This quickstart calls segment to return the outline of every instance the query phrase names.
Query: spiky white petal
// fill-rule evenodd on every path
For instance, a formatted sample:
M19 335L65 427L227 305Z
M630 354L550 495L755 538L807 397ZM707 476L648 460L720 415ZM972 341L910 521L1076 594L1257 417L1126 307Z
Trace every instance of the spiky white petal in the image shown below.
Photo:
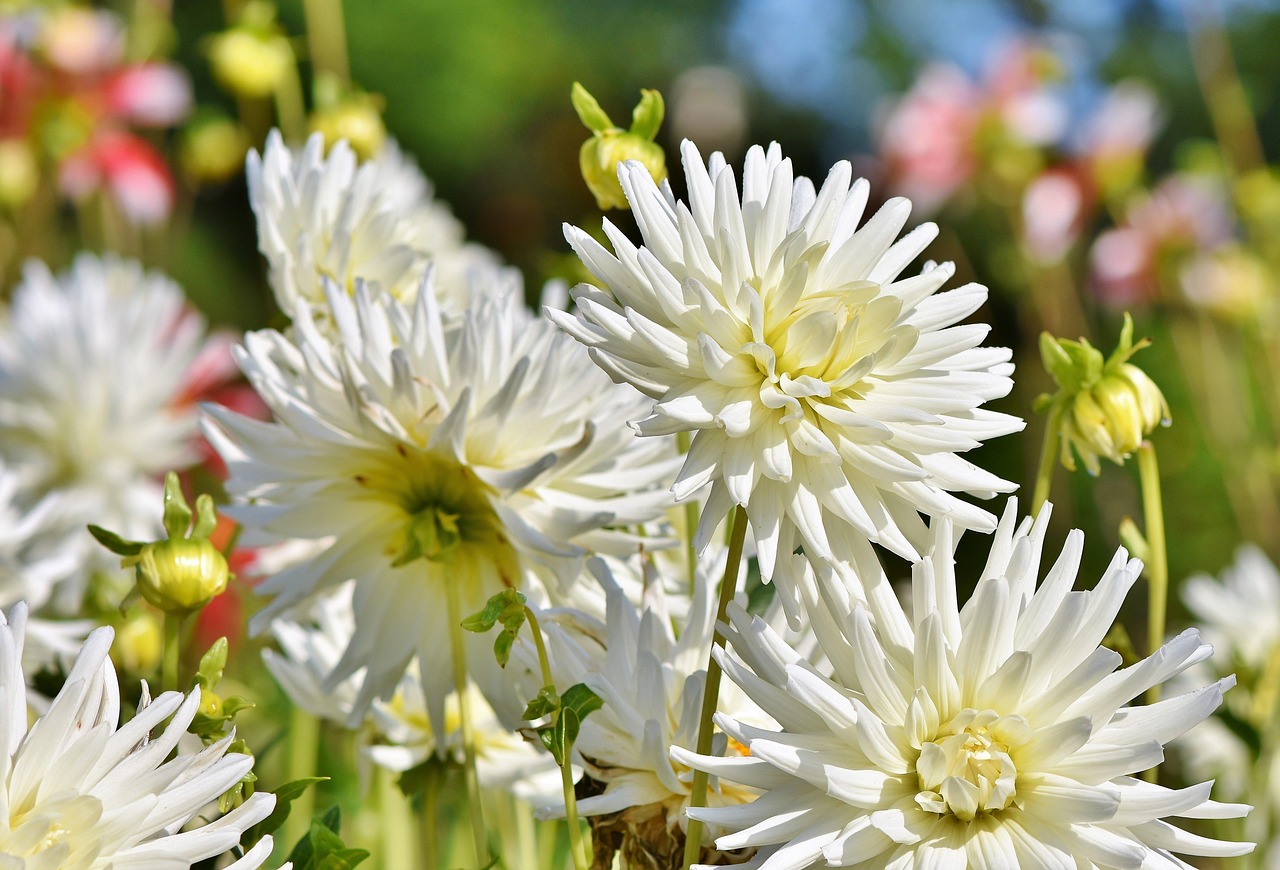
M26 482L18 508L41 518L43 533L64 537L75 565L61 584L57 605L74 611L89 575L96 570L117 570L119 561L85 534L85 524L96 523L133 539L152 539L160 533L161 478L166 471L185 468L198 457L192 446L198 419L186 389L205 341L205 321L188 306L181 290L172 281L130 260L81 254L67 272L55 276L41 262L29 261L7 317L0 324L0 458ZM37 606L47 601L51 590L31 590Z
M986 495L1013 487L956 455L1023 426L1021 419L985 410L982 404L1009 393L1009 350L979 347L989 327L957 324L985 302L986 288L972 284L938 294L954 267L928 264L919 276L902 274L938 231L929 223L894 241L908 217L909 202L893 199L859 228L868 196L866 181L852 182L849 163L837 163L820 190L794 172L777 145L749 150L741 187L719 153L707 165L688 141L681 147L689 200L676 202L668 186L659 189L641 163L629 162L618 173L645 242L638 248L606 221L612 253L581 230L566 226L566 238L607 293L586 284L576 287L577 315L549 311L549 316L592 350L593 358L610 376L657 400L653 413L635 424L641 435L696 431L674 491L681 499L710 484L711 490L699 544L735 504L747 507L764 577L772 577L777 560L802 542L810 556L838 560L852 558L841 544L844 529L911 559L925 540L921 513L989 532L995 518L951 494L957 491Z
M108 653L113 635L111 628L99 628L89 635L62 688L45 713L29 725L21 660L26 619L26 604L17 605L7 621L0 613L0 694L4 708L0 720L0 849L7 866L29 870L108 870L112 868L148 868L178 870L228 851L239 843L244 832L271 813L275 796L259 792L223 818L184 830L204 807L236 784L253 766L253 757L227 752L230 736L193 754L174 750L199 708L199 688L187 696L167 691L146 706L128 724L120 724L119 686ZM259 867L267 855L260 849L253 860L235 865L242 870Z
M505 586L535 590L574 580L584 551L632 546L621 528L659 517L670 502L662 487L674 469L671 444L634 439L622 422L637 411L638 397L611 384L588 364L584 351L510 297L486 294L458 319L444 318L429 289L408 306L359 282L354 298L330 284L328 302L338 332L336 344L316 325L309 304L300 301L292 339L273 331L249 333L236 357L277 420L264 424L212 407L206 433L229 465L229 491L243 503L227 512L245 524L247 544L300 538L331 541L314 555L265 581L259 589L274 599L250 626L257 632L314 592L354 579L355 632L325 686L331 688L366 667L349 722L358 725L374 697L390 698L411 657L419 653L433 663L421 671L431 721L442 735L444 698L452 686L442 641L449 633L444 582L460 585L463 614L474 612ZM468 635L470 672L504 721L518 720L519 709L484 637ZM458 522L457 549L437 563L425 558L394 565L409 549L415 522Z
M957 607L952 523L938 520L926 559L914 567L912 612L905 637L895 641L852 597L841 601L834 586L804 583L815 634L832 667L818 670L776 641L772 631L737 608L732 614L726 670L782 727L766 730L725 716L718 722L748 748L750 756L708 759L673 747L673 758L735 782L768 782L765 794L750 806L690 811L731 831L717 840L720 846L759 846L759 870L837 866L912 868L959 867L994 870L1017 867L1180 868L1189 866L1174 854L1228 856L1248 853L1253 846L1190 835L1165 818L1238 818L1248 807L1209 800L1210 782L1175 791L1134 777L1163 759L1163 745L1198 724L1217 707L1230 679L1147 706L1128 706L1135 697L1211 655L1194 630L1183 632L1147 659L1119 671L1120 655L1099 646L1142 567L1120 550L1094 590L1073 590L1084 539L1076 531L1037 589L1048 514L1018 524L1012 499L992 543L990 558L967 604Z
M312 312L326 328L332 325L325 309L324 280L332 280L352 293L357 279L404 302L411 304L429 267L435 271L434 291L448 311L460 311L474 294L512 279L491 250L464 240L464 229L444 204L434 199L432 186L415 164L392 142L377 157L361 165L346 141L338 141L326 155L323 137L315 133L299 153L287 147L277 131L271 131L262 155L251 152L246 163L250 202L257 217L259 248L269 264L269 279L281 310L292 316L299 298L313 304Z

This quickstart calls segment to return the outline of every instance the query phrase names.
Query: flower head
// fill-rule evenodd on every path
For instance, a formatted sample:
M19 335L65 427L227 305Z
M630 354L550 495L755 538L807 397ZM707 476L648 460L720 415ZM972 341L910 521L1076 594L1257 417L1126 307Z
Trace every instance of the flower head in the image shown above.
M485 248L464 241L462 227L443 204L433 199L431 185L397 147L388 146L372 161L358 165L356 153L344 141L335 142L326 155L324 136L313 134L302 151L294 153L273 130L261 156L251 151L246 164L250 201L257 217L259 248L268 261L270 282L281 310L292 317L299 299L312 306L312 314L328 327L333 320L326 310L324 284L329 280L353 294L357 278L367 284L372 292L383 293L411 305L430 266L435 271L432 286L448 311L463 309L472 293L500 284L498 258Z
M186 398L188 382L205 341L205 321L188 306L180 288L160 274L145 272L137 262L85 254L77 258L69 271L54 277L43 264L33 261L27 265L7 320L0 327L0 458L26 481L18 508L28 510L47 499L41 510L47 534L61 535L77 555L78 566L65 586L64 606L73 608L90 572L115 569L113 561L84 531L86 523L98 523L132 539L152 539L160 532L161 477L166 470L185 468L196 459L197 414Z
M445 321L429 288L410 307L358 285L354 299L330 284L329 303L339 333L336 345L320 330L304 302L295 320L296 343L275 331L249 333L237 355L242 367L279 422L261 423L212 407L208 434L230 468L229 490L246 503L226 511L246 526L245 544L301 538L323 542L318 552L263 582L259 590L275 599L250 627L259 630L314 592L355 578L356 629L327 685L333 687L363 667L368 670L351 715L357 725L375 696L390 697L409 660L418 652L433 657L421 674L431 720L440 735L451 678L440 654L440 639L448 634L445 582L459 585L462 613L474 612L503 587L540 588L574 581L585 548L615 550L632 546L621 528L658 517L670 501L661 488L673 468L670 443L639 443L622 425L639 408L637 398L592 370L580 348L510 297L485 296L459 320ZM518 719L514 696L504 705L502 694L509 690L484 639L472 634L468 668L504 720Z
M1042 583L1036 587L1049 512L1018 524L1012 499L992 542L991 555L967 604L958 607L951 522L936 522L931 553L914 568L912 614L887 623L859 605L808 585L815 635L832 667L819 671L778 641L771 629L738 609L733 613L725 669L782 727L764 730L723 716L718 723L750 752L742 757L712 758L672 749L674 759L765 792L753 804L690 812L733 831L716 841L723 848L759 846L758 870L822 866L961 867L995 870L1018 867L1185 867L1172 853L1225 856L1248 853L1253 845L1218 841L1188 833L1163 818L1234 818L1249 808L1209 800L1210 782L1175 791L1134 777L1162 760L1164 744L1201 722L1218 706L1231 678L1145 707L1126 706L1132 699L1211 655L1194 630L1188 630L1139 663L1120 670L1121 655L1099 646L1142 567L1120 550L1094 590L1073 591L1084 539L1075 531Z
M674 491L683 500L710 483L710 495L697 536L700 548L734 504L747 507L764 576L772 577L778 553L792 552L791 531L797 529L808 554L827 559L845 556L843 537L862 537L914 558L926 531L919 514L951 516L961 526L991 530L995 518L951 494L956 490L987 494L1013 486L957 457L988 438L1019 430L1023 421L979 407L1011 389L1009 350L978 348L988 326L955 324L983 304L987 289L975 284L934 295L955 270L947 263L903 279L899 276L937 232L929 223L893 243L910 210L906 200L892 200L858 230L869 191L865 181L852 182L849 163L837 163L817 195L808 179L796 178L778 146L751 149L746 160L741 198L732 172L717 153L706 167L693 144L684 143L683 158L690 202L678 202L637 163L626 163L619 174L646 244L638 249L606 221L613 254L579 229L568 227L565 236L608 293L586 284L576 287L577 315L549 311L549 316L592 350L592 358L612 376L658 401L651 415L633 425L643 436L696 431Z
M0 694L4 699L4 713L0 717L0 852L25 870L94 870L141 865L178 870L233 849L248 829L271 813L275 796L259 792L221 819L185 830L199 812L242 779L253 765L252 757L228 752L231 735L194 754L174 750L201 706L198 688L186 697L169 691L143 707L132 721L119 726L120 701L116 675L108 655L113 630L103 627L91 633L48 711L28 727L27 697L21 664L26 618L25 605L18 605L7 622L0 615ZM248 862L235 865L241 870L260 866L270 849L269 843Z

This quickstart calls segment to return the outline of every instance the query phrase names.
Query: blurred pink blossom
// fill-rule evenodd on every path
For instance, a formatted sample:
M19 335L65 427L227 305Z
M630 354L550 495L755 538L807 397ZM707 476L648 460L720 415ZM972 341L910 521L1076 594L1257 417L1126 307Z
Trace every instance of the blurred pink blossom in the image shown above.
M116 202L123 214L134 223L149 225L162 221L171 213L175 198L175 185L169 169L162 156L152 145L132 134L109 129L63 160L59 168L59 188L63 194L74 200L80 200L104 188Z
M1060 260L1078 239L1093 202L1093 194L1085 179L1072 166L1062 166L1049 169L1039 175L1028 187L1024 194L1022 206L1023 226L1023 237L1029 254L1040 263L1051 263Z
M173 126L187 116L192 106L192 93L190 81L182 70L172 64L148 63L126 67L113 74L105 84L103 89L109 113L142 126L161 127Z

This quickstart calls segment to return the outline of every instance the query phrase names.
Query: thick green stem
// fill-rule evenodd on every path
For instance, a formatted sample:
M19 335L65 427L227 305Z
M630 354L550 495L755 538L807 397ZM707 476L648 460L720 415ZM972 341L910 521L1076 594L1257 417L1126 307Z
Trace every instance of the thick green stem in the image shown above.
M387 870L402 866L406 860L411 860L414 852L414 824L409 804L396 782L396 774L375 766L374 771L377 794L378 819L381 849L381 867ZM421 858L418 866L434 866L434 849L430 857ZM428 778L427 793L431 794L435 786L435 778ZM435 834L433 829L427 836L434 840ZM435 811L433 807L430 814L434 817Z
M576 802L570 757L566 754L560 766L563 795L572 857L576 870L588 870L591 861L582 833ZM525 606L525 616L530 626L539 660L543 685L554 687L554 679L548 654L537 617L531 608ZM551 726L555 726L559 716L558 710L552 714Z
M693 545L693 541L696 531L699 517L697 499L689 498L683 503L683 525L688 589L691 596L694 592L697 580L697 554ZM677 447L682 454L688 453L691 445L691 436L687 431L677 432Z
M291 712L288 746L288 775L287 782L316 776L319 744L321 728L319 718L296 706ZM291 846L309 831L315 805L315 785L305 789L293 802L283 828L283 841Z
M1149 551L1147 568L1149 585L1148 612L1148 648L1153 654L1163 644L1166 622L1168 583L1167 553L1159 472L1155 450L1149 441L1144 441L1138 450L1138 462L1143 504L1145 532ZM1148 703L1154 703L1159 697L1159 686L1154 686L1147 694Z
M709 653L696 748L698 755L710 755L714 733L713 718L717 708L722 671L712 652L716 646L724 647L724 639L718 624L727 620L727 608L735 596L748 518L744 507L738 506L733 515L726 565L721 581L717 615L717 625ZM688 870L700 857L703 823L690 817L687 821L685 850L683 865ZM705 807L709 776L705 771L694 771L689 802L690 808Z
M468 679L462 621L460 591L454 579L446 575L440 579L446 588L453 673L458 704L460 733L464 754L464 774L471 825L475 862L474 866L481 867L490 862L478 780L473 729L470 706L467 700Z
M1060 428L1063 411L1062 406L1055 402L1050 411L1047 419L1042 448L1038 465L1031 508L1031 516L1035 517L1049 497L1051 484L1059 453Z
M173 613L165 613L163 617L163 648L160 691L181 691L179 683L179 669L182 628L186 617Z

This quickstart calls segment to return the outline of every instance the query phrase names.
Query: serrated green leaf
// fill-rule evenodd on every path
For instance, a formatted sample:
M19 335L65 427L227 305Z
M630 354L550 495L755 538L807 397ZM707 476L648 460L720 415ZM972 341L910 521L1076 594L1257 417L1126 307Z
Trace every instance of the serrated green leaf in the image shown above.
M164 504L163 525L170 539L180 539L185 538L190 527L192 518L192 513L182 492L178 476L175 472L171 471L166 475L164 494Z
M94 538L102 545L115 554L126 557L139 555L146 543L124 539L115 533L96 525L90 524L87 528Z

